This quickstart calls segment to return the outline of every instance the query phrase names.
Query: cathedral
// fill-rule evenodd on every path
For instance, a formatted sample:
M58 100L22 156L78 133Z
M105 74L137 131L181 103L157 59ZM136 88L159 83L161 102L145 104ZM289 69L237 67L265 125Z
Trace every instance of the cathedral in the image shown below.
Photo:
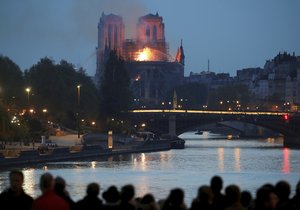
M183 83L184 75L184 53L182 43L178 50L175 59L169 53L169 46L165 39L165 35L163 18L156 13L155 15L151 14L146 15L139 18L137 24L136 39L125 39L125 26L121 17L113 14L105 15L103 12L98 25L97 67L95 77L99 82L105 63L107 50L116 50L117 54L124 59L126 67L130 74L132 91L136 108L144 108L157 107L166 103L166 94L172 92L175 88Z

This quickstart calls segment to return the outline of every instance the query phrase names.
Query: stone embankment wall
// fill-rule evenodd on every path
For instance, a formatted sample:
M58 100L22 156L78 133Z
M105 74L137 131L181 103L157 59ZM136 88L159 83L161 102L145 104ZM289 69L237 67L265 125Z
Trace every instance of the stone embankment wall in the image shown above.
M104 148L100 146L95 145L91 146L82 146L81 148L67 147L50 148L42 153L39 152L41 151L35 150L21 151L18 155L10 156L5 156L5 154L0 154L0 170L4 170L8 168L23 166L29 166L33 164L43 163L50 162L56 162L70 160L83 159L100 157L117 155L134 153L147 152L163 151L171 149L170 145L170 141L157 141L150 143L132 146L133 147L119 147L116 149L110 149Z

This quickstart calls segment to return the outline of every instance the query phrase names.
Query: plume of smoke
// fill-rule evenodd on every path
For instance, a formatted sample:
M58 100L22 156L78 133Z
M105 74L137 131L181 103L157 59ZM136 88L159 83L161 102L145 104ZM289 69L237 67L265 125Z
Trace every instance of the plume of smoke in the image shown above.
M23 69L29 67L41 58L46 56L52 57L57 61L64 59L73 63L78 63L81 67L84 63L93 67L85 67L91 70L95 69L95 49L97 45L97 26L102 13L108 14L112 13L122 16L125 26L125 38L135 38L135 28L139 17L145 14L145 6L138 0L91 0L87 1L77 0L55 0L49 1L31 0L27 0L26 3L21 3L17 0L1 0L0 13L0 37L1 53L14 59ZM30 53L27 52L30 48Z
M136 25L139 17L145 14L145 9L144 5L142 5L140 1L136 0L125 0L127 1L119 0L88 0L90 1L74 0L73 7L71 12L76 22L78 31L84 31L84 34L96 42L97 40L97 28L96 28L102 13L108 14L112 13L121 16L125 25L125 38L135 38Z

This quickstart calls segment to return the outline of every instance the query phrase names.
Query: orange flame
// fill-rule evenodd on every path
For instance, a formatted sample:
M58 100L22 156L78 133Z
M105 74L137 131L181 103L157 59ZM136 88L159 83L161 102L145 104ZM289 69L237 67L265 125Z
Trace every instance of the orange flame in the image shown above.
M137 57L137 59L135 60L140 61L148 61L153 60L153 56L150 48L146 47L144 48L142 49L144 50L139 51Z

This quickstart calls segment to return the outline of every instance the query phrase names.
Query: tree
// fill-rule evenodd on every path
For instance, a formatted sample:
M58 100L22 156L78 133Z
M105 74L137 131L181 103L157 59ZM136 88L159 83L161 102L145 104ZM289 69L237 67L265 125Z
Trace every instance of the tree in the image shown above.
M183 109L197 109L202 108L203 104L207 104L207 86L203 84L195 83L190 83L176 87L177 100L177 104L181 106L182 106ZM174 89L167 94L167 101L172 101L173 99Z
M16 108L20 108L23 103L24 103L26 98L24 86L23 74L19 67L11 60L7 57L0 56L0 101L3 100L3 103L7 105L11 109Z
M76 71L73 65L63 60L59 64L55 64L52 60L46 57L42 59L35 65L25 72L25 78L28 85L32 87L33 96L31 101L35 108L37 114L42 115L42 110L46 108L48 112L47 117L51 118L50 120L67 127L73 128L77 127L76 119L77 115L76 113L80 112L82 118L91 117L95 120L94 116L98 114L98 97L96 88L92 81L82 70ZM80 108L78 102L77 86L82 85L80 97Z
M0 104L0 140L7 142L18 141L22 141L28 138L28 128L22 117L13 113L11 113L7 112L3 105Z
M107 60L103 74L101 78L100 85L100 117L104 123L109 119L114 118L120 118L121 112L129 110L130 104L131 93L130 90L130 78L129 73L125 67L123 59L117 55L116 51L111 51Z
M247 87L247 86L239 84L229 84L224 86L220 87L215 90L211 90L209 96L209 103L208 107L214 109L226 109L230 108L234 110L242 108L248 105L249 101L250 103L251 94Z
M3 105L0 102L0 140L5 140L9 138L9 132L10 128L9 127L10 123L9 116Z

